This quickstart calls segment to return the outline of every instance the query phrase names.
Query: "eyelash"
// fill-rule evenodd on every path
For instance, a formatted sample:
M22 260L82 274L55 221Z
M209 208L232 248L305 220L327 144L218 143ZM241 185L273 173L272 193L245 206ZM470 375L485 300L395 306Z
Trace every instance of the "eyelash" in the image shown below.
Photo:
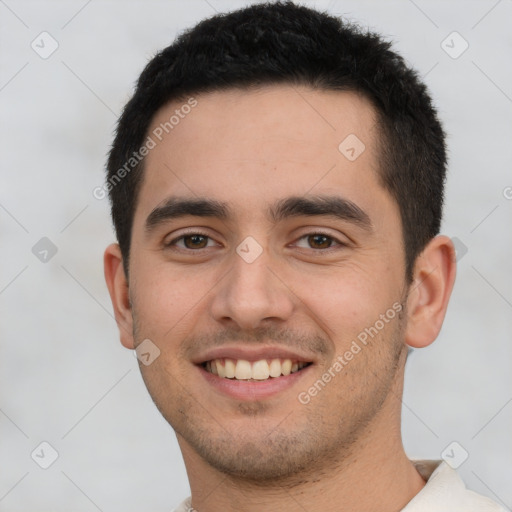
M298 238L297 241L313 236L322 236L327 238L336 243L336 245L323 249L319 249L309 248L316 252L331 252L332 250L336 250L336 248L345 247L347 244L339 240L331 235L327 233L314 231L314 232L307 233ZM213 240L210 236L205 233L198 231L194 231L192 232L183 234L167 243L165 245L166 248L171 248L176 245L177 242L185 238L195 236L201 236L210 240ZM189 252L198 252L207 248L196 249L181 248L181 246L178 250Z

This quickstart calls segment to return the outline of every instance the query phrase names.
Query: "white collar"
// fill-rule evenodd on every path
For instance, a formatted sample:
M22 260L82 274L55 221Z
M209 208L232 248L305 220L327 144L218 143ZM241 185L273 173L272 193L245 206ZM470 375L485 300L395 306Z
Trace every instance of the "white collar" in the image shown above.
M492 500L467 489L460 477L453 468L443 461L412 460L413 463L420 474L427 482L423 489L403 508L401 512L442 512L446 511L453 512L504 512L506 510Z

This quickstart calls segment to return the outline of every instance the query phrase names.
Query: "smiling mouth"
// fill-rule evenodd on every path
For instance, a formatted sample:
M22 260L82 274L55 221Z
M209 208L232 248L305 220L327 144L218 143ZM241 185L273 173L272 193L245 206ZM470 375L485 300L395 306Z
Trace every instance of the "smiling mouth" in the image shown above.
M220 358L204 362L201 366L207 371L219 377L233 380L256 381L263 381L289 375L298 372L313 363L302 361L295 361L291 359L264 359L251 362L247 360L241 359Z

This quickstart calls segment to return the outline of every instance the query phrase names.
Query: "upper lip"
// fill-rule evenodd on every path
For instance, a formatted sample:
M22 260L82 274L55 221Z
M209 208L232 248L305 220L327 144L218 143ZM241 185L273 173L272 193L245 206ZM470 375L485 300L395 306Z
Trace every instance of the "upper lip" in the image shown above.
M219 347L202 352L192 359L195 364L201 364L216 359L222 359L227 358L237 360L245 360L252 362L264 359L289 359L293 361L313 363L315 359L312 355L308 355L294 351L288 348L276 346L272 346L244 347L239 345L237 346L225 346Z

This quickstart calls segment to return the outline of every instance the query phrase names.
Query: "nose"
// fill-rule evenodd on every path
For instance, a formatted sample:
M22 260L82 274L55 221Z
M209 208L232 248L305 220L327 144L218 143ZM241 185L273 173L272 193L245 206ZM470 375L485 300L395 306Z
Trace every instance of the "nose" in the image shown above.
M265 249L262 254L253 262L246 262L236 251L232 256L232 265L231 269L220 282L211 305L211 313L216 321L226 325L235 324L242 330L252 330L264 326L270 322L284 322L291 317L294 307L294 296L290 288L276 269L272 268L270 259Z

